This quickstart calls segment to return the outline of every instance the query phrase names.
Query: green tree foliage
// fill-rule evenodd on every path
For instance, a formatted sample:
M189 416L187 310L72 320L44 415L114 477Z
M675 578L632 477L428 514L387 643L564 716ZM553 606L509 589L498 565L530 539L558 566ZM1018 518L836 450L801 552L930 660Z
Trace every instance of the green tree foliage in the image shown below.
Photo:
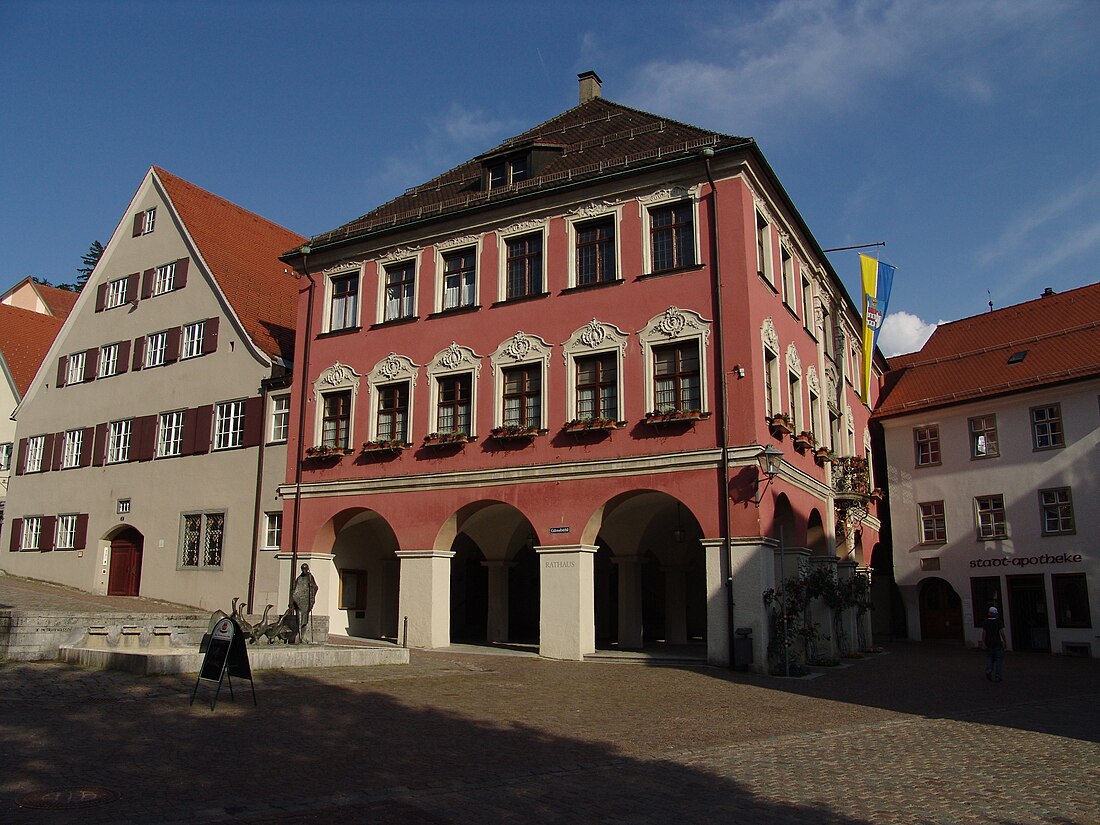
M81 291L87 282L88 279L101 257L104 251L104 247L99 240L95 240L90 246L88 252L82 256L82 261L83 265L76 270L80 273L75 284L75 291Z

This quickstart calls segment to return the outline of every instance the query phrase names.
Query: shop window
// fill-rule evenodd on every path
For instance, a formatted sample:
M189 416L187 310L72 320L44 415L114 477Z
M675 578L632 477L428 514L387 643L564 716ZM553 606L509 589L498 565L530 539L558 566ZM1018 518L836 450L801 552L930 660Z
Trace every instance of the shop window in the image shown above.
M1003 611L1001 596L1000 577L975 577L970 579L972 599L972 619L974 627L982 627L990 607L997 607L998 611Z
M1086 573L1070 573L1051 575L1055 612L1056 626L1060 628L1092 628Z

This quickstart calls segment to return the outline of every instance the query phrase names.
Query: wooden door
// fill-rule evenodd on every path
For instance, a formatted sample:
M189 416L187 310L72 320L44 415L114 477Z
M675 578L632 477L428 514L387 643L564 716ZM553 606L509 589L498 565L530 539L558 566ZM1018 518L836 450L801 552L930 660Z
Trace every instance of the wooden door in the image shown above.
M137 596L139 593L143 546L143 537L136 530L128 530L111 540L111 548L108 587L108 595Z
M921 589L919 602L920 612L921 634L923 640L963 640L961 600L949 583L942 579L934 578L924 582Z

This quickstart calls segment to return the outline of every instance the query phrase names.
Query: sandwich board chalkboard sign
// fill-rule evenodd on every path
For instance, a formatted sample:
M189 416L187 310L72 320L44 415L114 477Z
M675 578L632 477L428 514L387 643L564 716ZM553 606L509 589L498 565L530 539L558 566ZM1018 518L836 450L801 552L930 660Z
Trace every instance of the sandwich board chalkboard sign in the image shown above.
M211 710L215 708L223 679L228 680L231 699L235 701L232 685L232 676L249 680L255 705L257 704L254 685L248 658L246 642L243 633L234 619L226 617L217 622L209 635L209 640L192 695L190 704L193 704L200 682L216 683L217 688L212 699Z

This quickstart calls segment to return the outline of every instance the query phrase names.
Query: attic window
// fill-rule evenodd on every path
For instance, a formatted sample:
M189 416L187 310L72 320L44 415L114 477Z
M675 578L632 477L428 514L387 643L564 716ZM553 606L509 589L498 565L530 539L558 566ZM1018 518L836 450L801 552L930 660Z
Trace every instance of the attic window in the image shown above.
M1023 350L1014 352L1010 357L1007 362L1009 364L1015 364L1023 362L1028 353L1028 350Z
M497 160L486 165L485 170L486 175L485 182L487 190L499 189L528 178L529 170L529 157L525 154L510 158Z

